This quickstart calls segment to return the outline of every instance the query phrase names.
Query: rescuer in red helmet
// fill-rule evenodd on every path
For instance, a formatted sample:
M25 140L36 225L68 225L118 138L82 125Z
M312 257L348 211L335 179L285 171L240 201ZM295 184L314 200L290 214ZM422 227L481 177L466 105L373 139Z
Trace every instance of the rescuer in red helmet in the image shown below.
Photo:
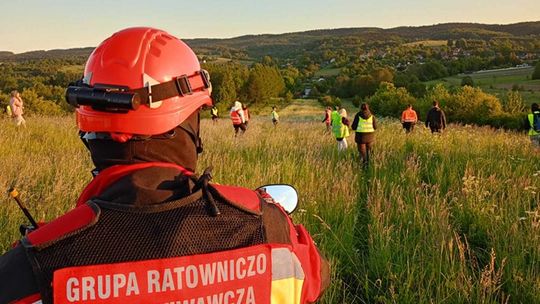
M196 56L186 44L165 32L150 28L129 28L114 34L95 49L88 59L82 80L70 86L66 93L66 100L76 107L77 122L82 139L89 150L95 167L93 180L84 190L77 202L77 207L59 218L30 232L11 250L0 257L0 303L308 303L316 301L328 283L328 264L320 255L307 231L300 225L294 225L282 207L272 201L266 193L243 188L210 184L210 170L197 177L193 172L202 147L199 135L199 108L212 104L209 75L201 69Z

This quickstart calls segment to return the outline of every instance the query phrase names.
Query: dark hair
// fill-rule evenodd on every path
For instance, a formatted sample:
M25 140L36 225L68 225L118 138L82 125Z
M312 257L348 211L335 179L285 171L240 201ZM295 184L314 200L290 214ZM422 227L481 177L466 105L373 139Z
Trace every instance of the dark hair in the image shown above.
M532 103L531 106L531 111L536 112L534 111L539 111L540 109L539 105L536 103Z
M360 107L360 110L363 111L370 111L369 106L367 103L362 103Z
M408 104L408 108L412 108L412 104Z
M439 104L439 102L437 101L433 101L433 106L438 106Z

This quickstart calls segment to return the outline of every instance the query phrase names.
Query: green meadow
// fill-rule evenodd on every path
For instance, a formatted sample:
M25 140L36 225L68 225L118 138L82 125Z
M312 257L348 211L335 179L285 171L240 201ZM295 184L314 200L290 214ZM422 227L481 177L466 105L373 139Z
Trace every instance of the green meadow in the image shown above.
M453 125L442 135L432 135L420 125L411 135L404 135L397 121L381 119L371 165L367 171L361 168L353 138L349 137L349 150L338 155L335 141L324 129L322 109L313 104L309 108L297 104L281 110L281 123L274 129L268 115L256 116L243 136L235 138L229 119L220 119L217 124L203 118L201 128L205 149L198 166L199 173L212 164L214 182L255 188L270 183L293 184L299 192L300 206L293 215L295 222L304 224L332 265L332 284L319 303L540 303L540 152L533 150L526 135L487 128ZM10 186L16 185L24 202L37 219L48 221L73 208L79 193L90 180L91 160L77 136L74 117L34 117L27 117L27 128L16 129L11 120L0 119L0 202L0 253L8 250L11 243L19 238L18 225L27 221L5 193Z

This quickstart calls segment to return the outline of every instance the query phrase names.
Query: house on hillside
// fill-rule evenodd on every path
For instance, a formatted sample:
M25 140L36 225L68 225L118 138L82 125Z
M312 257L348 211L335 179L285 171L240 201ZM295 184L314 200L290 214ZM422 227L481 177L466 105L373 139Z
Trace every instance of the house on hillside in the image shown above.
M310 88L305 88L302 95L302 98L306 98L309 97L312 89Z

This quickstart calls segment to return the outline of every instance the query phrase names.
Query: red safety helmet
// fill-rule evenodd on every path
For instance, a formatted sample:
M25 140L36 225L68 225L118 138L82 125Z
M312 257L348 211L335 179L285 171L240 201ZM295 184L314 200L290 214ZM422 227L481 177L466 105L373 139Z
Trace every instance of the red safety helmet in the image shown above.
M69 87L66 95L67 101L76 106L77 122L80 130L86 132L103 132L130 135L155 135L167 132L179 125L203 105L212 106L211 87L207 72L201 69L198 59L190 47L180 40L161 30L143 27L125 29L114 34L103 42L92 52L85 66L84 77L78 84Z

